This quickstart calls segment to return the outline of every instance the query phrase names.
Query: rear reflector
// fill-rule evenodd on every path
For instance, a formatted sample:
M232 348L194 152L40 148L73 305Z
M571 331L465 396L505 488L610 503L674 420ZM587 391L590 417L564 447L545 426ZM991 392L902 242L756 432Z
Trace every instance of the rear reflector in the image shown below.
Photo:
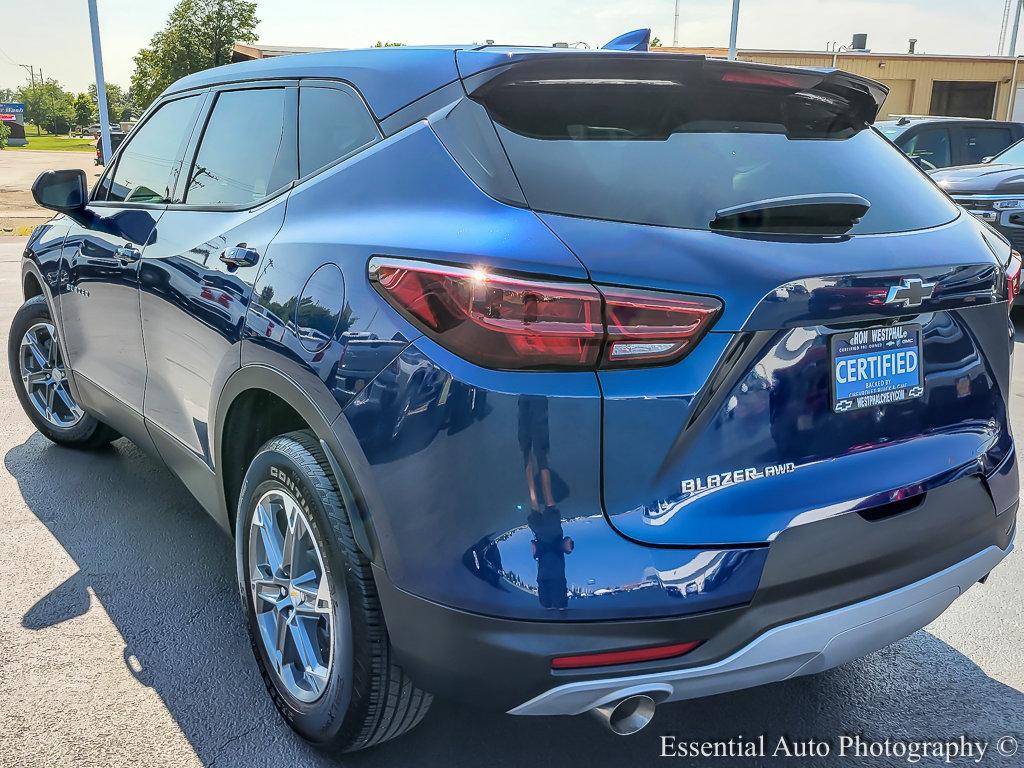
M667 659L685 655L701 645L703 641L692 641L686 643L610 652L561 657L554 658L551 663L551 669L574 669L609 666Z
M462 267L375 257L369 264L370 280L382 295L430 338L467 360L486 367L505 370L583 370L671 363L683 357L711 326L723 308L721 302L714 298L522 278Z

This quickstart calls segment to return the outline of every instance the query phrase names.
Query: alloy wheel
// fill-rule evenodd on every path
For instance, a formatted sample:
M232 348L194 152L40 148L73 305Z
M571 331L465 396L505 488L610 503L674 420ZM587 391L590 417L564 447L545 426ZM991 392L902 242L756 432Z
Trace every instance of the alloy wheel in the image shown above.
M19 357L20 373L29 401L40 416L53 426L63 429L74 427L83 417L85 413L75 400L68 385L67 374L54 326L46 321L33 324L25 333L20 344Z
M263 647L280 684L295 698L304 702L314 702L323 694L330 676L333 652L334 619L329 584L322 555L312 533L309 522L295 499L285 491L276 489L263 494L256 506L250 524L249 551L249 577L255 617Z

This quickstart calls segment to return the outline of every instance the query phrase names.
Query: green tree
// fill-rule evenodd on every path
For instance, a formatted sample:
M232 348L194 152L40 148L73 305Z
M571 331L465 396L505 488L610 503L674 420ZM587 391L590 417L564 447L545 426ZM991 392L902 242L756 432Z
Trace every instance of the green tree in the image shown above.
M74 96L62 88L57 80L48 79L43 83L24 86L15 93L16 100L25 103L25 120L36 125L37 136L41 127L52 133L65 133L69 131L75 117Z
M111 83L106 83L106 89L108 120L112 123L118 123L138 116L130 91L125 91L121 86ZM97 89L95 84L89 84L88 89L88 95L92 102L94 111L98 120L98 108Z
M140 110L144 110L170 84L188 74L229 63L232 46L237 42L252 43L256 41L256 3L249 0L180 0L169 16L164 28L153 36L148 47L141 49L134 58L135 68L131 82L131 91Z
M74 124L80 127L86 127L93 123L96 114L95 105L93 101L88 93L80 93L75 96L73 104L74 114Z
M383 42L378 40L373 47L376 48L399 47L404 47L406 44L399 42Z
M8 125L4 122L0 120L0 150L4 149L7 145L7 141L10 135L11 131Z
M662 43L659 37L654 37L650 42L650 48L662 47Z
M15 101L15 90L10 88L0 88L0 102L7 103Z

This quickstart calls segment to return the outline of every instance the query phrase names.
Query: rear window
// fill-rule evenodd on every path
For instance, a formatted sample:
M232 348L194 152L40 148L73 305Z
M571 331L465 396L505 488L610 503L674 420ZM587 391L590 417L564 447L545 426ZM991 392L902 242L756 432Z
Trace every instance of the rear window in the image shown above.
M956 218L957 210L896 148L871 129L843 97L824 91L746 81L741 69L735 81L725 82L719 73L714 83L699 72L680 79L539 79L502 84L477 97L486 106L531 208L546 212L669 227L708 229L720 210L760 201L799 195L854 194L866 199L871 207L848 231L853 234L905 231L935 226Z

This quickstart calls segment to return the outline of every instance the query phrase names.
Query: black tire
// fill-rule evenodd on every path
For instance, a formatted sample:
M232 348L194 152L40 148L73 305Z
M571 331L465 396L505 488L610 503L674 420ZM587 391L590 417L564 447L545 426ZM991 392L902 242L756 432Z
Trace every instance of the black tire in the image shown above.
M9 370L13 385L24 411L38 431L51 441L66 447L87 450L94 450L104 447L121 435L86 412L74 426L63 428L49 422L39 413L30 401L26 385L22 379L20 365L21 343L26 332L34 325L41 322L54 323L45 297L40 295L26 301L15 314L10 330L8 349Z
M356 546L349 519L332 471L316 437L309 431L297 431L273 438L262 447L247 470L240 493L236 529L236 556L239 588L250 639L264 683L281 715L298 734L324 750L351 752L370 747L399 736L420 722L429 708L433 696L417 688L394 661L369 563ZM334 615L333 660L324 692L314 702L303 702L292 696L274 671L259 635L250 585L249 544L252 516L259 500L270 490L287 490L302 508L323 558Z

